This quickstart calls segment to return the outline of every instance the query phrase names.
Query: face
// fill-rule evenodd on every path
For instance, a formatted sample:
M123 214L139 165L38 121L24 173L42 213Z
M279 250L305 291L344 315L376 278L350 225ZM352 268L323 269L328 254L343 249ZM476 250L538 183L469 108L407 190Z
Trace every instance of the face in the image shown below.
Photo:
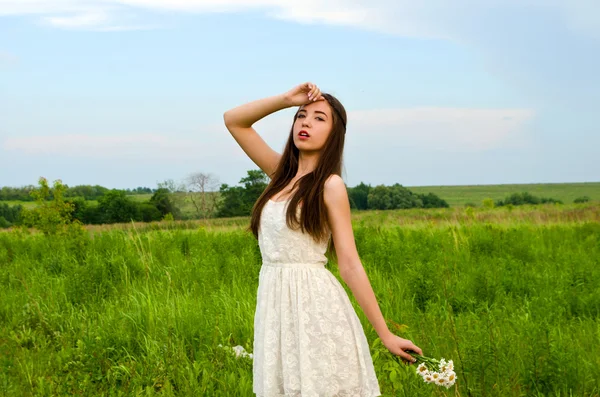
M323 147L331 131L333 123L332 115L332 111L329 104L326 100L321 100L302 106L299 111L293 127L293 139L295 144L298 149L307 150L318 150ZM303 132L307 133L309 137L303 136Z

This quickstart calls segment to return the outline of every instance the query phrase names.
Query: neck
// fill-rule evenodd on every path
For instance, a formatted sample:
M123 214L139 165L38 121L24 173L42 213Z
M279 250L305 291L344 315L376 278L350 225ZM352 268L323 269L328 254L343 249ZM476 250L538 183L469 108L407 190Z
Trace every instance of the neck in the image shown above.
M298 178L303 176L311 172L316 168L319 158L319 153L317 152L308 153L304 152L300 152L298 168L296 176Z

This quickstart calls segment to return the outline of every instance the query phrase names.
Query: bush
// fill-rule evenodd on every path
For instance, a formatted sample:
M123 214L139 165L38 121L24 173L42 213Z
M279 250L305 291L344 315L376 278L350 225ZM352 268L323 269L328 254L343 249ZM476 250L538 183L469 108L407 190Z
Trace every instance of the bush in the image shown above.
M427 195L423 194L419 194L417 195L420 199L422 201L424 209L425 208L449 208L449 204L444 200L439 197L433 193L429 192Z
M509 196L503 200L499 200L494 204L497 206L505 206L509 205L516 206L529 204L533 205L551 203L555 203L562 204L561 200L550 198L541 198L534 196L527 192L520 193L514 193Z
M10 224L18 224L21 219L21 214L23 209L23 205L18 205L10 206L5 203L0 203L0 217L2 217Z
M540 201L540 203L544 204L549 203L559 204L563 204L564 203L560 200L551 198L541 198Z
M485 208L487 208L491 209L495 207L495 203L494 203L493 199L489 198L487 198L483 200L482 203Z
M590 201L590 197L586 196L581 196L583 197L579 197L574 200L574 203L583 203L588 202Z
M6 220L3 216L0 216L0 228L7 228L11 226L11 223Z
M141 204L140 205L140 210L141 220L144 222L160 221L163 215L159 209L151 203L146 202Z

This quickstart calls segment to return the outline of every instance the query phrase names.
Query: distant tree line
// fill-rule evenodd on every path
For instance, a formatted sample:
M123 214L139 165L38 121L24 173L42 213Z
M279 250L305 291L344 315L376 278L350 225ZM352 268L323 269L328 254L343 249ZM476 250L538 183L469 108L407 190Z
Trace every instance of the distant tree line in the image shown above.
M96 203L87 200L82 197L69 198L64 196L61 189L61 199L68 211L68 219L86 224L104 224L128 222L134 221L141 222L159 221L167 217L179 217L179 209L175 207L170 199L170 194L167 189L161 188L156 191L148 201L134 201L127 191L114 189L106 191L104 195L99 198ZM0 228L5 228L26 223L27 213L35 210L26 209L23 205L15 205L11 206L5 203L0 203ZM42 199L36 198L39 207L57 200L55 196L51 199L48 191ZM32 190L32 194L37 193L48 185L44 185L37 189ZM35 217L29 217L33 219L30 226L36 225Z
M148 201L137 201L132 199L127 191L114 189L108 191L98 199L97 204L93 204L86 200L80 197L70 199L66 197L65 201L73 204L74 208L72 216L84 224L100 224L119 223L135 221L138 222L146 222L159 221L169 214L174 217L179 216L179 209L173 205L169 197L169 190L162 188L156 191Z
M86 200L97 200L111 189L98 185L79 185L71 187L65 185L64 197L80 197ZM34 201L34 197L30 193L37 188L33 184L21 187L11 187L5 186L0 188L0 201L23 201L27 202ZM128 195L147 194L155 193L158 189L153 189L146 187L139 187L132 189L120 189ZM49 192L49 200L54 199L52 187Z
M169 180L158 183L155 189L140 187L133 189L110 189L100 186L83 185L72 187L58 183L60 199L69 212L69 219L85 224L104 224L130 222L149 222L167 219L187 219L236 217L250 215L253 205L268 185L268 176L261 170L249 170L236 186L220 184L213 175L199 172L190 174L184 184ZM419 208L448 208L449 204L434 193L416 194L400 184L371 186L362 182L356 186L347 188L351 210L385 210ZM20 188L3 187L0 191L4 198L13 200L28 192L28 201L35 200L41 203L56 201L54 189L48 186L44 178L40 178L39 187L28 186ZM495 202L491 199L485 200L484 205L489 208L510 205L562 203L562 201L550 198L538 197L524 192L513 194ZM0 202L0 228L23 224L30 210L19 204L13 206ZM148 200L135 199L132 195L153 193ZM579 203L590 201L589 197L578 197L574 202ZM187 204L187 214L181 209Z

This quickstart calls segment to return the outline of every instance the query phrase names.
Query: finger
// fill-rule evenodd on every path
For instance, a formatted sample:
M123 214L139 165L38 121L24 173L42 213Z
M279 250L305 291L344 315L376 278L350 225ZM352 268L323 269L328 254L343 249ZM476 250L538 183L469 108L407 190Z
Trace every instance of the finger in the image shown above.
M409 354L404 351L401 351L400 355L406 360L410 362L413 362L417 360Z
M408 350L416 353L422 356L423 354L421 349L413 343L411 342L410 346Z
M300 86L300 92L306 92L308 94L312 88L312 84L310 82L306 82Z
M423 356L423 352L422 351L419 347L415 346L414 346L413 350L419 354L419 355Z
M309 99L312 100L315 96L316 91L317 93L318 88L317 86L313 86L312 90L309 93Z
M321 96L321 92L319 88L317 88L316 91L313 96L313 101L317 101L320 96Z

